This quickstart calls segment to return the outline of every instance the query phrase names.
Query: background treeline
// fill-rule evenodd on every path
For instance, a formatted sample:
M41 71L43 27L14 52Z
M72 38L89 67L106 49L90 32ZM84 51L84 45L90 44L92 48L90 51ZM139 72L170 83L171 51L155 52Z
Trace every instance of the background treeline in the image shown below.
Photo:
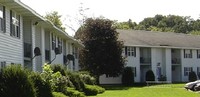
M164 16L166 15L155 15L154 17L150 17L146 18L140 22L138 24L130 19L126 22L119 22L115 21L115 25L117 29L128 29L141 30L152 31L169 32L181 33L190 34L200 34L200 19L195 20L189 16L184 16L170 15Z

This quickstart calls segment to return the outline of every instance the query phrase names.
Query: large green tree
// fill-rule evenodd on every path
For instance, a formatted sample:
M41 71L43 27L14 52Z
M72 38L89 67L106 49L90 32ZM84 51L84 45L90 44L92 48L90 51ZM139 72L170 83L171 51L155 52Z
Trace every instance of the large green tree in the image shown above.
M82 37L79 38L83 43L85 46L80 52L80 63L83 70L87 70L97 77L97 79L98 79L100 75L105 74L111 76L118 76L122 72L124 65L124 60L121 54L122 54L122 49L123 43L120 41L118 41L118 31L117 33L116 28L113 27L113 22L107 19L99 19L101 18L94 19L91 18L87 19L81 31Z
M52 22L54 25L64 31L65 31L66 28L61 25L63 25L61 19L62 16L57 13L59 12L56 11L52 11L54 12L50 12L45 15L45 18Z

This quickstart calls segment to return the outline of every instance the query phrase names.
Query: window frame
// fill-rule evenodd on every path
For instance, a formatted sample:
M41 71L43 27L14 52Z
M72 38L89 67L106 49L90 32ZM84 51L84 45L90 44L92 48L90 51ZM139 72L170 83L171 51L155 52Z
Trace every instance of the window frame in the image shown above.
M184 58L192 58L192 50L190 49L184 49ZM187 53L188 52L190 53Z
M196 73L199 78L200 75L200 67L197 67L197 72Z
M50 49L55 50L56 46L56 36L52 33L51 35L52 47L52 48Z
M200 49L198 49L197 52L197 59L200 59Z
M138 76L137 75L137 71L136 67L132 67L132 70L134 74L134 77Z
M15 12L11 10L10 11L10 35L17 38L20 38L21 33L20 30L21 16L19 15Z
M1 5L0 6L1 7L0 10L2 13L2 17L0 17L0 31L4 32L5 34L6 30L6 24L5 19L6 21L6 15L5 6ZM1 15L0 14L0 16L1 16Z
M189 76L189 73L194 70L193 69L192 67L184 67L184 76Z
M136 57L136 47L126 46L125 49L125 55L127 56L131 56Z
M58 48L61 54L62 52L62 51L63 45L62 47L63 43L61 38L58 38Z
M73 54L75 59L78 59L78 48L77 47L73 47Z

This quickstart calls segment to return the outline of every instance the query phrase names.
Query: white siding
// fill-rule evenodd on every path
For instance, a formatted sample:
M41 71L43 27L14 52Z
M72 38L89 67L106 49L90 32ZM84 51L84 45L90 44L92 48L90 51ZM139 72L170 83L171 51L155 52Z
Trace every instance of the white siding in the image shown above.
M181 57L182 61L181 59L182 63L182 69L181 67L182 71L182 81L184 82L188 81L188 76L184 76L184 67L192 67L194 72L196 73L197 71L197 67L200 67L200 59L197 59L197 51L196 50L192 50L192 58L184 58L184 50L181 50Z
M31 38L32 40L31 35L31 21L24 21L23 24L24 24L23 31L24 39L23 39L25 43L30 43L30 45L32 41Z
M23 33L22 28L23 27L22 22L22 18L21 16L21 21L20 21L21 23L20 32L21 30L20 34L21 32L20 36L20 40L19 38L11 37L10 34L10 10L6 8L6 33L0 32L0 61L6 61L7 64L15 63L18 64L22 64L23 66L23 40L22 42L23 38L22 33Z
M100 84L121 84L121 77L123 76L115 77L106 77L105 73L104 75L100 76L99 80Z
M41 35L41 28L40 27L36 27L35 34L35 46L40 48L40 52L42 47L41 40L42 42ZM39 56L35 57L36 61L36 66L35 64L36 68L36 71L42 71L42 57L44 56Z

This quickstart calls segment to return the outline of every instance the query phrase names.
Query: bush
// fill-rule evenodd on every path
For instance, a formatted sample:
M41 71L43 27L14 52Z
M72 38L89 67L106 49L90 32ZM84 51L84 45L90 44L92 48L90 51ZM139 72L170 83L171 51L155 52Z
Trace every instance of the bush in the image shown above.
M195 72L193 71L192 70L189 74L188 78L189 80L189 82L196 81L197 80L197 76Z
M33 83L32 83L28 77L28 72L20 67L19 65L15 66L17 65L12 65L7 67L1 70L3 71L0 74L0 93L1 97L36 97L36 91L35 91Z
M46 82L41 78L40 74L36 73L32 73L29 77L32 81L34 84L35 89L36 87L37 97L53 97L51 88L50 84Z
M76 90L83 91L84 87L85 89L84 83L81 79L78 73L73 72L72 74L72 72L68 72L68 74L69 78L73 85Z
M132 86L134 83L134 74L131 67L126 67L123 72L122 75L122 84L128 86Z
M152 70L148 70L146 73L146 81L155 81L155 76Z
M105 89L99 86L95 85L86 85L85 83L85 87L84 92L87 96L92 96L105 92Z
M163 75L161 75L160 78L157 79L160 81L166 81L167 79L167 77Z
M66 70L67 70L63 65L57 64L55 65L51 65L51 69L53 70L53 73L55 73L59 71L63 76L66 76Z
M105 91L105 89L99 86L95 85L92 85L98 90L98 94L104 93Z
M74 89L75 88L67 88L65 92L63 93L66 95L70 97L85 97L84 93L80 92L79 91Z
M89 96L93 96L98 94L98 90L96 89L97 88L92 85L85 85L85 87L84 91L85 95Z
M69 97L60 92L53 92L53 97ZM43 96L46 97L48 96Z
M80 77L81 79L85 84L94 85L96 81L94 77L93 77L88 74L80 74Z

